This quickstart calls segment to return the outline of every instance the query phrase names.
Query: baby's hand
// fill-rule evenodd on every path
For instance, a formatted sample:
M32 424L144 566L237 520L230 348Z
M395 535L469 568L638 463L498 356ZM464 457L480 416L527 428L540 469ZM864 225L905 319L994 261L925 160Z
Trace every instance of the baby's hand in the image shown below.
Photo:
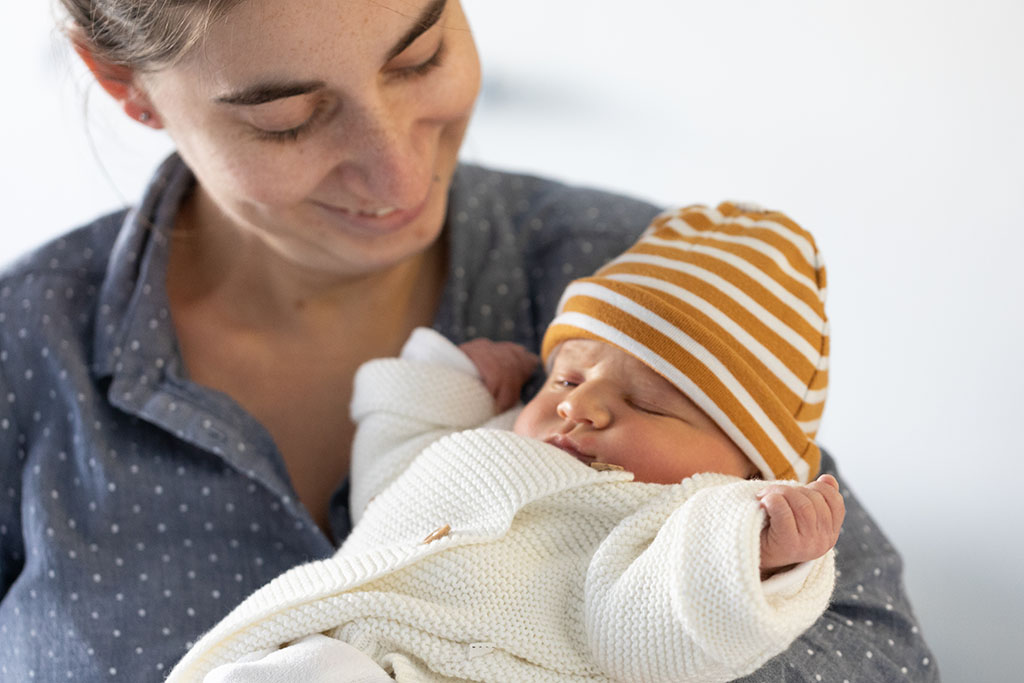
M512 342L497 342L483 338L477 338L458 346L472 361L476 367L484 384L495 400L495 410L500 413L512 407L517 401L523 386L529 378L539 361L538 357L523 347Z
M792 565L822 557L837 541L845 513L845 505L835 477L825 474L810 484L799 486L769 485L757 494L768 517L767 524L761 533L761 570L763 579Z

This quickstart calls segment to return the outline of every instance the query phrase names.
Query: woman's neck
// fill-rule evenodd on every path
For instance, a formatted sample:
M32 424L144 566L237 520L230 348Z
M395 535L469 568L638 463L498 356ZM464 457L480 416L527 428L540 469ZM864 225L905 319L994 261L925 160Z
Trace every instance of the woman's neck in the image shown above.
M443 237L426 250L380 271L352 274L333 272L290 261L258 236L236 228L197 194L185 202L172 234L171 257L167 284L173 308L201 309L227 327L250 331L272 331L276 335L307 335L318 330L328 333L340 324L349 328L364 321L362 334L380 339L405 334L411 326L429 324L437 309L445 277L446 253Z

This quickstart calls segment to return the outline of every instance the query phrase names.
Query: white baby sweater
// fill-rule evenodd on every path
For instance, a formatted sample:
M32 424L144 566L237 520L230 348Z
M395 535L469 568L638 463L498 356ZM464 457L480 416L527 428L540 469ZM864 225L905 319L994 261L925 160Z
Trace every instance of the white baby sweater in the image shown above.
M199 681L214 667L318 632L354 644L402 681L724 681L746 675L783 650L824 611L833 588L833 553L809 564L800 581L782 591L766 592L759 575L759 536L764 517L754 493L765 484L716 474L697 475L677 485L635 483L628 472L596 472L553 446L497 429L473 427L491 419L491 396L472 373L425 362L385 358L365 365L357 375L352 414L360 425L353 449L352 513L358 524L334 558L293 568L252 595L200 640L172 672L169 681ZM506 413L487 424L509 425L514 415Z

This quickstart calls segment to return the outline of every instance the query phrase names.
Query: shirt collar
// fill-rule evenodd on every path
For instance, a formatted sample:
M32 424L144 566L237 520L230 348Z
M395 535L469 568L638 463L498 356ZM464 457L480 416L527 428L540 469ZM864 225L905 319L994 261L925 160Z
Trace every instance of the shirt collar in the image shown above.
M165 282L169 252L169 238L180 204L193 187L195 180L192 173L177 154L172 154L160 166L146 190L140 204L126 213L122 228L112 248L108 269L100 290L94 338L93 371L97 377L110 376L120 369L127 358L161 364L160 359L178 358L173 332L155 335L154 327L162 323L171 331L171 325ZM147 329L145 346L137 343Z
M282 459L266 455L277 450L268 432L227 395L189 382L171 318L166 282L171 231L182 202L194 186L195 178L178 155L172 155L161 165L138 207L128 212L112 250L108 270L100 290L92 368L97 380L109 380L107 395L112 405L229 462L234 468L267 485L297 516L306 516L291 489Z

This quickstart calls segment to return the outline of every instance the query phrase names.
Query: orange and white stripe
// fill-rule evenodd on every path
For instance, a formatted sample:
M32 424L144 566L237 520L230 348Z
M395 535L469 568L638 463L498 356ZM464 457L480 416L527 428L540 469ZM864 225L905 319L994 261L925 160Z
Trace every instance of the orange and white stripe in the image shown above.
M812 236L781 213L744 209L726 202L715 209L689 207L660 214L634 246L590 277L572 282L566 290L541 348L545 360L560 342L573 338L592 338L610 343L633 355L667 379L704 410L744 452L767 479L789 478L807 482L817 474L821 454L814 441L827 394L829 329L824 309L826 286L825 269Z

